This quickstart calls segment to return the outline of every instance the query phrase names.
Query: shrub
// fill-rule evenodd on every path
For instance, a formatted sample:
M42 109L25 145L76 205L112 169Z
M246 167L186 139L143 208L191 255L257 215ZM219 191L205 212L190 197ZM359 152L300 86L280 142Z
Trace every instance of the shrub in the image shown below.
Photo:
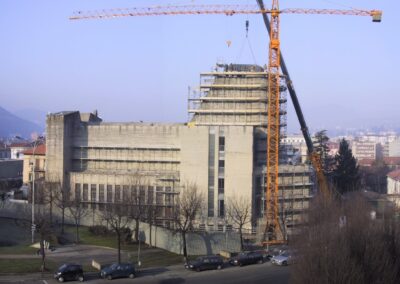
M96 225L94 226L90 226L89 228L89 232L94 235L101 236L106 236L110 235L111 232L110 231L106 226L100 225Z

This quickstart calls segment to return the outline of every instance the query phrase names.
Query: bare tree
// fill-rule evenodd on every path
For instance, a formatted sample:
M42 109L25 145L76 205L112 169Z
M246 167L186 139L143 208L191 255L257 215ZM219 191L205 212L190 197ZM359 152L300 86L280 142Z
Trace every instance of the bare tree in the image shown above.
M187 259L187 245L186 238L187 232L193 229L193 223L195 219L197 214L199 214L203 206L204 198L203 194L199 192L198 188L195 184L191 184L187 183L182 189L182 190L176 199L173 215L173 219L175 224L175 230L181 234L183 246L183 252L185 260Z
M105 210L99 212L104 221L110 226L112 231L116 234L117 238L118 254L118 263L122 262L121 261L121 240L123 236L126 229L131 222L131 218L129 217L130 205L126 202L121 203L112 203L106 204Z
M54 183L54 196L55 204L61 211L61 234L64 234L65 216L66 208L67 210L70 200L70 196L68 188L64 187L61 182L57 182L59 183Z
M126 202L130 204L129 216L135 223L135 229L134 236L136 241L139 241L139 231L140 221L144 220L145 218L147 208L146 207L146 184L147 184L146 180L137 173L129 177L128 184L128 188L123 189L123 198L124 202Z
M361 195L360 192L345 196L343 200L325 200L316 198L311 205L308 217L307 225L303 227L302 231L294 240L294 245L297 250L297 262L292 271L293 275L292 279L293 283L376 283L400 283L400 264L398 260L400 256L400 227L396 218L372 219L370 213L372 208Z
M157 214L159 207L159 206L153 203L149 203L146 205L145 212L145 220L149 225L149 246L152 247L152 229L153 227L156 223L157 218Z
M80 225L82 218L83 218L88 215L89 212L85 209L79 197L77 197L74 199L69 201L68 204L68 209L67 214L71 217L73 218L75 226L76 232L76 243L79 243L79 231Z
M240 198L236 196L227 200L226 213L229 221L238 228L240 237L241 246L241 250L245 249L244 248L243 235L243 228L251 222L251 201L247 198Z
M53 234L48 207L43 205L37 205L35 208L35 229L36 233L40 238L39 242L40 248L38 252L40 255L42 260L40 269L42 272L46 271L46 258L45 241L49 242L52 238L52 234ZM16 223L21 226L32 229L31 225L31 215L32 213L29 207L25 207L20 214L21 219L19 219ZM44 198L42 195L43 191L38 191L36 196L39 200Z

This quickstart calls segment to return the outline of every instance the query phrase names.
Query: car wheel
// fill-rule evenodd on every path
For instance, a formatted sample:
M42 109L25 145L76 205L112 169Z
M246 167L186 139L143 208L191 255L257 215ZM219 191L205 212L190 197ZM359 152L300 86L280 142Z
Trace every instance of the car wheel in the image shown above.
M58 281L62 283L63 281L64 283L64 278L63 277L59 277L58 280Z
M78 276L78 279L76 279L80 282L83 282L84 280L84 279L83 275Z
M259 264L262 264L263 262L263 260L261 259L260 260L259 259L257 263Z
M107 278L108 280L112 280L112 276L110 275L108 275Z
M198 272L200 272L201 271L200 267L197 267L196 270Z
M129 273L129 278L133 279L134 277L135 279L135 274L131 273L130 275Z
M222 269L222 265L218 265L217 268L217 270L221 270Z
M283 266L287 266L288 265L287 261L283 261L282 264Z

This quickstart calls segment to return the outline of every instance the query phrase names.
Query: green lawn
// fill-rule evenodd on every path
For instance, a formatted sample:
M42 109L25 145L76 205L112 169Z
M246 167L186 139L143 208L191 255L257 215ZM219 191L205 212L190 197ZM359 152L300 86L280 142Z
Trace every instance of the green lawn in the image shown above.
M80 240L80 244L94 245L99 246L107 247L116 249L118 245L117 242L117 237L114 235L105 236L101 236L95 235L90 232L88 227L82 226L81 226L79 230ZM123 250L136 251L137 249L137 244L131 243L133 244L122 244L121 242L121 249ZM66 232L70 234L70 237L72 237L74 241L75 239L76 230L74 226L66 226L65 228Z
M30 247L30 244L25 244L27 245L18 245L12 246L0 247L0 254L32 254L36 253L37 249L35 248Z
M0 259L0 273L29 273L40 272L41 264L41 259L37 258L39 259ZM48 271L52 272L56 270L57 266L54 262L47 260L46 261L46 267Z
M140 258L141 264L141 268L154 267L163 267L178 264L183 264L183 256L172 253L161 249L157 249L157 252L151 253L143 253ZM138 259L137 260L137 255L131 257L131 262L136 264Z

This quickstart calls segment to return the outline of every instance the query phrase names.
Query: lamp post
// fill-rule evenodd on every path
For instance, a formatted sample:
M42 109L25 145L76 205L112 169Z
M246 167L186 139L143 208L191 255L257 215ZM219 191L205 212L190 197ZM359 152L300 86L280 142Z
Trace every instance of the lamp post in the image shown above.
M32 159L33 160L32 165L31 172L32 170L32 225L31 229L32 233L32 245L34 242L35 232L36 228L35 219L35 166L36 168L35 153L36 149L39 143L43 141L43 137L41 136L39 136L34 142L33 146Z

